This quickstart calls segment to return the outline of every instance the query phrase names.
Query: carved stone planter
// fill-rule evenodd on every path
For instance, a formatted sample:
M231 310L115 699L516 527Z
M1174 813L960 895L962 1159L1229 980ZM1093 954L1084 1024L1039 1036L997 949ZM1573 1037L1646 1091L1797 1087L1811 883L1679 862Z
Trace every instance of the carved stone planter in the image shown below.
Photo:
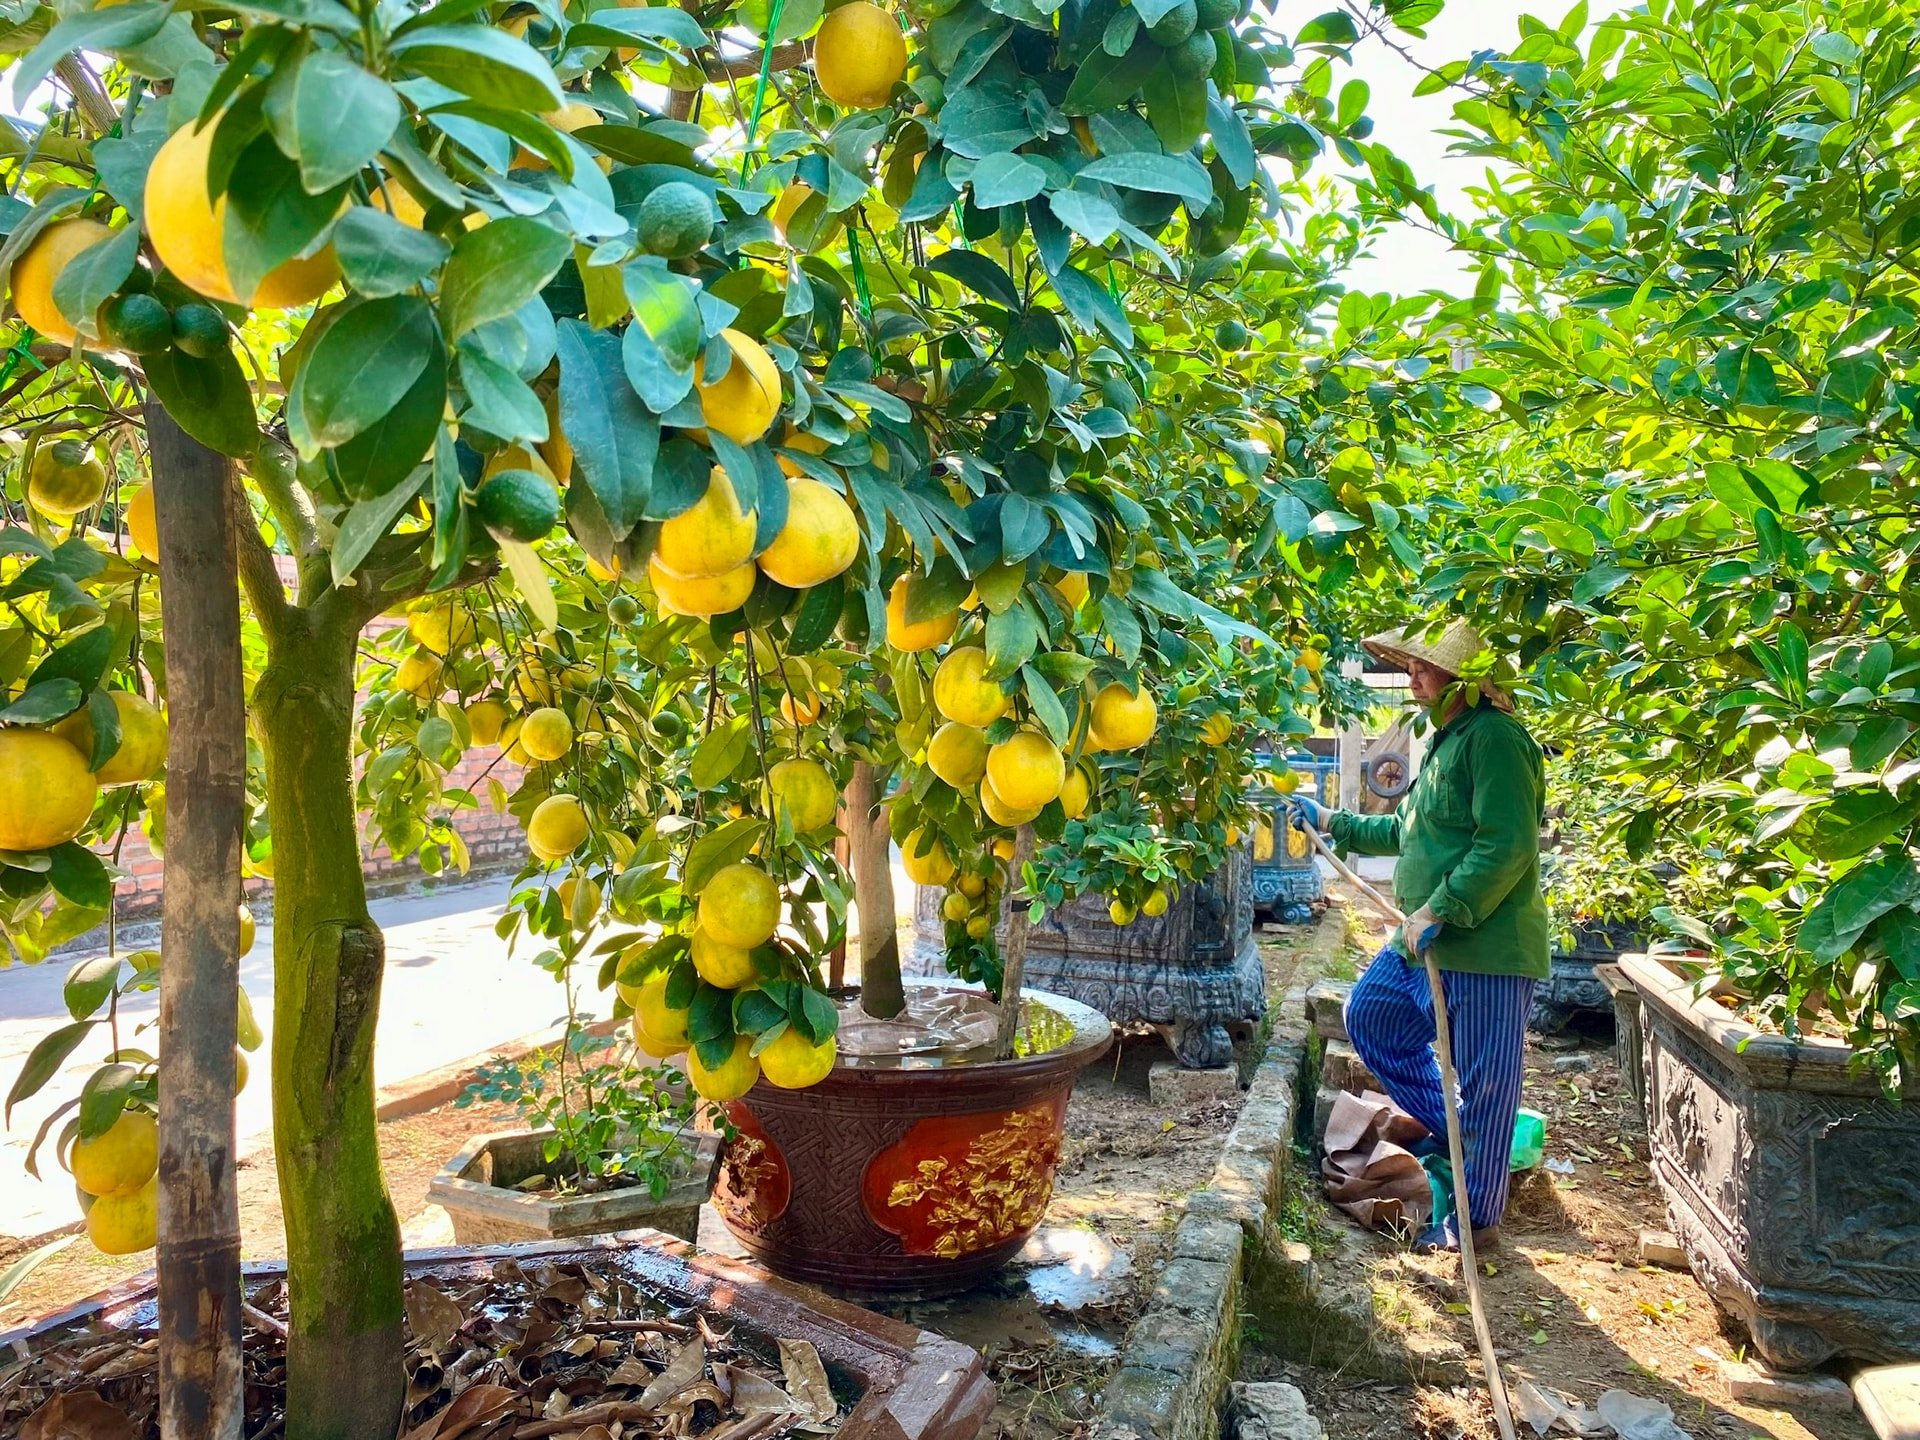
M1615 1020L1615 1060L1641 1123L1646 1124L1646 1091L1645 1087L1643 1029L1639 993L1618 963L1605 963L1594 966L1595 976L1609 991Z
M1113 1029L1106 1018L1071 1000L1027 989L1026 1001L1045 1008L1057 1042L1040 1054L935 1067L919 1056L841 1060L823 1082L802 1091L781 1090L763 1081L724 1108L739 1133L726 1149L712 1204L748 1252L778 1274L862 1295L955 1293L972 1285L1015 1255L1045 1214L1061 1152L1067 1102L1078 1073L1109 1049Z
M688 1136L690 1157L665 1194L657 1199L645 1185L563 1197L529 1193L513 1187L546 1168L541 1148L550 1131L525 1131L476 1136L430 1181L429 1196L449 1212L458 1243L476 1244L589 1236L649 1227L690 1241L697 1237L699 1207L708 1197L719 1158L719 1138L710 1134Z
M1118 1022L1147 1023L1161 1030L1182 1066L1207 1069L1232 1063L1234 1032L1251 1033L1267 1013L1265 975L1253 937L1252 862L1243 846L1213 878L1186 888L1161 917L1140 917L1128 926L1115 926L1108 915L1108 901L1096 895L1082 896L1029 930L1024 983L1074 1000ZM904 967L910 975L939 978L947 975L939 888L921 886L915 900L915 940Z
M1642 1000L1647 1118L1654 1173L1667 1198L1669 1217L1697 1275L1719 1304L1748 1325L1760 1356L1777 1369L1803 1370L1841 1354L1879 1363L1920 1355L1920 1128L1920 1105L1889 1101L1871 1078L1851 1073L1845 1045L1816 1038L1797 1042L1757 1031L1714 1002L1696 999L1686 979L1659 959L1634 954L1620 963Z
M1565 1029L1575 1015L1585 1012L1611 1014L1615 1007L1610 989L1597 973L1599 966L1616 961L1621 954L1644 945L1644 939L1632 926L1613 924L1575 924L1573 949L1552 954L1550 977L1537 988L1528 1027L1539 1034L1556 1034Z

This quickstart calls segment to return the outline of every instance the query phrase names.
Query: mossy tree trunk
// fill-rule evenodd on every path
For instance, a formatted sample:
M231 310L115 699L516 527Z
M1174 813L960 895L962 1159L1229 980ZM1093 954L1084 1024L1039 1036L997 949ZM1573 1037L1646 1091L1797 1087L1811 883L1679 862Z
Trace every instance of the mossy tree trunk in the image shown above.
M899 1015L905 1005L891 864L891 836L884 806L885 774L869 762L857 761L847 796L846 808L856 903L860 919L861 1005L865 1013L884 1020Z
M384 942L368 912L351 771L355 657L361 616L324 605L284 609L269 630L269 661L254 694L257 732L264 749L274 844L274 1134L288 1244L290 1316L287 1389L287 1440L385 1440L397 1431L404 1401L402 1272L398 1223L379 1162L372 1055L384 964Z

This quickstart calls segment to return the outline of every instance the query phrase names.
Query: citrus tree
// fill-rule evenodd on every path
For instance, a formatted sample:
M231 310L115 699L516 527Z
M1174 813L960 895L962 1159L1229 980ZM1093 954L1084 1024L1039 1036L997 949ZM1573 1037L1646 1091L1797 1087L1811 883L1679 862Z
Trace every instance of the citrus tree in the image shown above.
M533 857L574 883L536 888L513 920L556 942L607 907L624 925L607 966L650 1049L690 1046L689 1073L710 1098L740 1093L759 1075L800 1085L831 1064L834 1022L817 971L846 907L826 803L859 767L893 763L899 738L874 717L913 715L931 691L895 662L859 670L858 654L921 655L968 627L984 640L973 690L999 689L983 764L1011 818L1060 802L1082 693L1090 734L1123 750L1152 729L1147 673L1166 625L1238 624L1142 561L1138 507L1113 471L1135 434L1102 385L1151 364L1129 311L1128 276L1191 277L1187 257L1226 254L1255 208L1280 202L1267 157L1304 164L1328 134L1361 133L1365 97L1330 97L1328 58L1348 37L1331 17L1287 33L1223 0L942 5L899 16L867 4L679 7L279 5L193 12L140 0L59 17L37 10L8 34L18 99L58 76L47 125L22 137L0 258L16 314L8 417L29 439L9 498L3 798L60 797L5 837L10 930L41 952L111 903L99 846L137 816L166 838L152 788L99 796L103 773L142 732L139 708L188 657L155 653L151 558L174 542L139 484L149 456L178 456L140 423L143 399L191 438L234 505L259 803L248 852L275 884L274 1116L290 1261L289 1435L389 1434L403 1406L399 1234L376 1154L371 1059L384 951L366 905L355 784L383 843L434 871L463 863L453 815L495 797L523 816ZM116 1039L70 1137L83 1146L152 1104L153 1064ZM500 744L500 796L450 786L455 754ZM1113 654L1066 656L1090 605L1117 638ZM82 1021L32 1067L41 1083L91 1032Z
M1458 225L1383 166L1378 192L1484 257L1490 302L1469 326L1501 432L1482 438L1483 473L1456 466L1440 485L1425 590L1473 610L1512 644L1562 741L1605 771L1611 830L1635 856L1686 851L1694 880L1662 916L1693 945L1709 948L1760 1017L1791 1032L1810 1020L1841 1029L1888 1083L1912 1083L1920 1028L1920 873L1913 867L1916 579L1910 470L1916 439L1912 362L1919 310L1907 255L1915 223L1913 161L1903 142L1914 115L1914 18L1899 6L1834 0L1789 6L1662 3L1588 27L1579 8L1558 26L1528 20L1514 49L1444 66L1430 84L1459 86L1465 148L1500 163L1507 178L1476 196L1484 223Z

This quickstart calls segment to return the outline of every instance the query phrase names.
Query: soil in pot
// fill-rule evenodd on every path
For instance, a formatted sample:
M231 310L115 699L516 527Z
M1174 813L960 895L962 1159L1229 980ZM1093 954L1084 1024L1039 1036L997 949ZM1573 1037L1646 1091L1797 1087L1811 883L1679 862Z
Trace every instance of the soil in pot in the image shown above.
M761 1083L725 1110L740 1134L730 1145L714 1189L714 1204L744 1248L778 1274L862 1295L952 1293L967 1288L1010 1258L1037 1226L1050 1200L1062 1146L1067 1100L1079 1071L1109 1049L1113 1028L1098 1012L1063 997L1028 991L1013 1059L993 1059L993 1007L984 995L952 985L925 983L910 987L906 1021L877 1021L853 1011L844 1015L843 1058L821 1084L796 1093Z

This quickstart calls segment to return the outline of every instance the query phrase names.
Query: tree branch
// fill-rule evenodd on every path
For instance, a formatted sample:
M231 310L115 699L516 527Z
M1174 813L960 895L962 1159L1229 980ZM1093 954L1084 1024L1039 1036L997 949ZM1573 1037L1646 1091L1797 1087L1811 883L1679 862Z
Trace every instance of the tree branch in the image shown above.
M764 58L758 54L729 59L718 58L704 62L704 71L707 83L758 77ZM795 40L773 47L770 73L781 72L803 66L808 59L806 42ZM696 92L675 87L675 94L688 94Z
M242 587L254 612L271 639L284 632L289 605L273 554L260 534L258 522L247 501L243 487L237 483L231 487L231 501L234 511L238 568Z
M291 547L299 569L298 603L309 605L332 579L318 515L310 495L297 481L295 458L290 448L271 433L264 436L255 460L249 471L262 493L277 526Z
M75 54L56 62L55 73L73 95L89 125L96 134L106 134L118 123L118 115L112 102L101 87L98 79Z

